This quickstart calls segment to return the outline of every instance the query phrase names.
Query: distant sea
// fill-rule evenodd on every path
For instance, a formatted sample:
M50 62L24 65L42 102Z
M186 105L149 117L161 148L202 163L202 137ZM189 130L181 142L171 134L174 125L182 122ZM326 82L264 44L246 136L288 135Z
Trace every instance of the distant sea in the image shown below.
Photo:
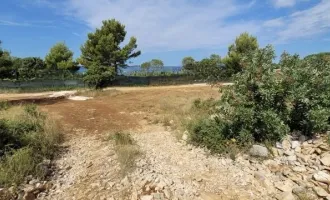
M141 71L141 67L139 66L128 66L127 68L123 69L122 70L122 74L126 75L131 73L132 72L137 71ZM165 66L159 71L170 72L177 72L182 70L182 67L180 66ZM86 72L86 68L82 67L81 66L78 72L78 73L82 73Z

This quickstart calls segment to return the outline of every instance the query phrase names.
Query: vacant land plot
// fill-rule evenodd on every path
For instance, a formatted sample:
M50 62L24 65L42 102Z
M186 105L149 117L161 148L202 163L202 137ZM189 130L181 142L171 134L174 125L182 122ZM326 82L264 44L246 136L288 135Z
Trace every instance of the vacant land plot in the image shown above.
M131 200L156 199L209 200L228 199L282 199L287 197L277 195L293 195L276 187L283 181L267 166L275 161L260 162L255 160L250 162L246 156L240 155L234 160L209 154L206 150L187 144L184 126L196 114L191 109L196 99L216 99L220 97L219 88L204 85L191 85L187 86L112 88L103 91L77 91L76 95L93 98L83 101L77 101L66 99L47 100L50 94L33 97L44 99L39 105L40 109L54 116L64 128L66 141L63 145L65 151L60 156L54 163L56 168L50 181L54 186L47 192L38 194L38 198L50 200L59 199L100 199L118 200L127 199ZM17 102L24 100L25 96L7 97ZM295 183L287 179L283 184L291 189ZM315 199L315 196L304 195L303 199ZM288 170L284 165L279 170Z

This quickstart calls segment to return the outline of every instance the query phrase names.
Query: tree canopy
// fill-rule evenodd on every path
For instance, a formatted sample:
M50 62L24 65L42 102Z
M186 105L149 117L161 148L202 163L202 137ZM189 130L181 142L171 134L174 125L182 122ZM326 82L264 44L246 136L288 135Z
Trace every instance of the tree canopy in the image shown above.
M92 63L98 63L102 66L114 68L117 74L119 67L126 67L126 61L132 58L139 56L141 52L137 50L137 40L135 37L131 37L127 45L120 45L125 39L126 35L125 26L114 19L109 20L104 20L101 28L96 30L94 33L88 33L88 39L85 43L81 48L82 53L79 62L84 65L88 68Z
M45 58L45 62L48 68L51 69L55 69L72 70L76 70L78 69L77 66L73 60L73 52L67 47L65 43L61 42L59 42L53 46L48 54Z
M145 62L141 64L141 69L147 71L151 70L149 69L156 70L156 71L162 69L164 66L164 64L162 60L158 59L152 59L151 61Z
M145 71L149 71L151 65L150 62L145 62L141 64L141 69Z
M196 62L195 63L192 70L195 76L201 78L210 82L213 82L218 80L223 77L223 69L221 65L221 60L220 56L216 55L217 54L212 54L209 58L205 58L200 61Z
M195 63L195 62L194 58L193 58L189 56L190 57L184 57L182 61L182 65L183 69L187 71L192 70Z
M2 42L0 40L0 79L9 78L13 77L12 60L10 56L10 53L7 51L3 50L1 46Z
M21 59L17 58L16 57L16 61L13 63L18 63L14 65L18 74L19 77L25 79L30 79L36 77L39 73L40 75L40 71L45 69L46 67L45 63L44 62L41 58L37 57L29 57Z
M150 62L150 64L151 68L156 70L159 69L163 68L164 66L164 64L162 60L158 59L152 59Z
M315 58L320 59L327 62L330 62L330 52L320 52L322 53L313 54L309 55L304 58L305 60L307 59L311 59L313 57L317 57Z
M241 71L244 67L242 61L243 58L249 54L253 53L253 52L259 48L258 42L256 37L253 36L246 32L241 34L236 38L234 44L230 45L228 49L228 56L223 59L224 64L225 63L227 70L228 75L236 74L237 73Z

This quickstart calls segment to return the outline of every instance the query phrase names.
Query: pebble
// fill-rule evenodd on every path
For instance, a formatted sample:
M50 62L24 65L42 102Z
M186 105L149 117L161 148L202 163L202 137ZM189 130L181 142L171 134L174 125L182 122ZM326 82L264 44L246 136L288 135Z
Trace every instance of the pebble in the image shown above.
M313 189L316 194L320 197L325 197L329 195L323 188L319 187L314 187Z

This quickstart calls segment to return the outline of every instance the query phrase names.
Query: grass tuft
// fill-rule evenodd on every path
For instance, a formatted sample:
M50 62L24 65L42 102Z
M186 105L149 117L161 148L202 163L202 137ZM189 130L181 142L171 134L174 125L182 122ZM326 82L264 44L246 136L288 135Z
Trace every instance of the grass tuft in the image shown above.
M117 132L112 137L115 143L115 151L116 151L121 168L121 175L125 176L127 174L133 170L134 170L135 166L136 159L141 155L139 148L136 144L131 135L127 133Z
M38 159L34 157L34 153L32 148L26 147L28 148L22 148L14 151L5 155L2 159L0 163L0 185L6 186L10 186L12 184L18 184L22 182L23 182L24 178L29 175L32 174L37 174L36 169L36 167L38 163Z
M20 184L26 175L33 175L42 179L44 177L45 173L40 170L44 169L37 166L41 162L45 159L52 159L55 154L59 144L62 139L62 129L56 122L56 121L42 113L38 110L37 106L31 104L24 106L14 106L0 112L0 187Z
M9 103L6 101L0 101L0 111L3 110L7 110L9 107Z

